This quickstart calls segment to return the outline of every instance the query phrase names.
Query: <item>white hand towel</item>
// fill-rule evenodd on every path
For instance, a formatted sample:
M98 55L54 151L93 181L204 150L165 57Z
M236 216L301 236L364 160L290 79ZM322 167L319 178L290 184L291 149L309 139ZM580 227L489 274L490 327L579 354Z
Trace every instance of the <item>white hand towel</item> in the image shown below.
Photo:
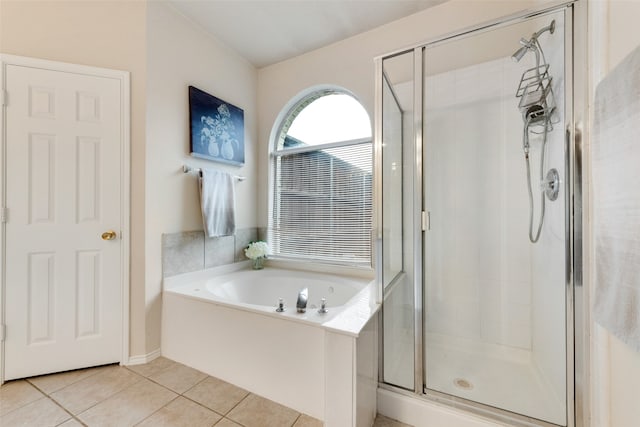
M202 213L205 232L208 237L213 237L231 235L235 233L235 193L233 176L225 172L202 168L202 175L199 180L200 184L200 193Z
M637 48L598 85L594 104L594 117L592 151L593 225L595 245L595 272L594 319L613 334L636 350L640 352L640 48Z

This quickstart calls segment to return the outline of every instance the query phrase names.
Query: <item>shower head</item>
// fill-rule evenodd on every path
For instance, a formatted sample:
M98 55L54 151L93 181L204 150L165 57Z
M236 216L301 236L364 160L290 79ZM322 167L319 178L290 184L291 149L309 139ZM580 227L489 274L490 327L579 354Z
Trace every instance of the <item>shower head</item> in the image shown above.
M511 57L514 61L515 62L519 62L524 56L527 52L529 48L527 46L523 46L519 48Z
M537 40L540 35L547 31L553 34L555 30L555 20L551 20L553 21L547 26L534 33L529 40L522 38L519 41L522 46L512 55L512 59L516 62L519 62L529 50L533 51L537 53Z
M535 51L537 48L535 44L534 39L528 40L521 38L519 42L522 46L512 55L513 62L519 62L525 55L529 50Z

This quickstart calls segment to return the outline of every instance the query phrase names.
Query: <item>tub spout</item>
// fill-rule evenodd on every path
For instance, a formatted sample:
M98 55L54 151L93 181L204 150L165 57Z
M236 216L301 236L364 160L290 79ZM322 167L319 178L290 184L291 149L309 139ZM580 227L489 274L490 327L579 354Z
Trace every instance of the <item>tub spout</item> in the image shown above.
M308 288L304 288L299 291L296 307L298 313L305 313L306 311L308 296Z

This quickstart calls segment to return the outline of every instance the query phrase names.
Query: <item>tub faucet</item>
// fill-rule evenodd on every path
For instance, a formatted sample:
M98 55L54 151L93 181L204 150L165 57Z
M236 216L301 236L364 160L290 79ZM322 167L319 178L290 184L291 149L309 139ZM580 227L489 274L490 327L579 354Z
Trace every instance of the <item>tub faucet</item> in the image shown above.
M296 307L298 313L305 313L306 311L308 296L308 288L304 288L299 291L297 301Z

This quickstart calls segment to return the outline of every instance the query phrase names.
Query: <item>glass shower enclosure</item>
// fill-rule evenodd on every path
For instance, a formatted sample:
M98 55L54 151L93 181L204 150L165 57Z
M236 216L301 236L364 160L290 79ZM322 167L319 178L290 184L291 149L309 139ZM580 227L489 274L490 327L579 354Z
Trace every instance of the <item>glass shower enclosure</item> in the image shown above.
M507 20L379 58L378 118L376 159L380 173L378 197L378 275L383 289L381 383L417 393L424 397L450 403L514 422L572 426L573 366L571 169L573 155L567 134L572 121L571 7L564 7Z

